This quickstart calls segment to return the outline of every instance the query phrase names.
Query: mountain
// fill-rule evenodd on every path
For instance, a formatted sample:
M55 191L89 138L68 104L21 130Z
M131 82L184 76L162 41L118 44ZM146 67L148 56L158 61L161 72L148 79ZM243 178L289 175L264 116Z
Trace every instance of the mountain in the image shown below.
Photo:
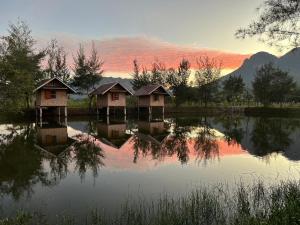
M248 59L244 61L241 67L234 71L228 74L221 78L221 81L225 79L230 75L236 76L241 75L247 87L251 88L256 72L263 65L268 63L272 63L280 69L289 73L300 86L300 48L296 48L291 51L280 57L277 57L269 53L265 52L259 52L253 55Z

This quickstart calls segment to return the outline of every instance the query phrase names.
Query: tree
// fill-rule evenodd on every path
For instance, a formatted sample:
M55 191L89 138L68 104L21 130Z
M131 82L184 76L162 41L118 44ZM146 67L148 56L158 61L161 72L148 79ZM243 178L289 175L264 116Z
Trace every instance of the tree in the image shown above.
M221 62L215 59L210 59L209 57L205 56L206 57L201 57L197 59L198 68L195 74L196 79L196 83L199 90L200 98L205 105L206 108L208 103L208 102L213 100L215 97L218 91L218 80L220 76L221 70Z
M259 9L260 14L257 20L253 22L246 28L242 28L238 29L236 33L236 37L241 38L259 36L260 40L268 43L272 45L282 46L287 44L287 42L292 44L294 46L299 46L300 42L300 16L299 18L300 10L300 4L299 0L265 0L261 7Z
M179 65L177 71L175 69L171 68L166 72L166 82L169 86L175 96L175 102L176 106L178 106L184 102L187 99L185 94L188 88L188 80L191 72L190 70L190 66L191 66L189 61L183 58Z
M151 83L151 75L146 68L143 68L141 73L140 71L140 66L137 61L136 58L133 62L133 69L134 71L132 75L133 81L131 82L134 90L137 90L143 86L145 86Z
M287 72L284 72L276 68L271 63L263 66L258 70L256 75L252 84L253 88L253 92L256 100L262 103L265 107L272 103L280 103L285 102L290 95L292 95L296 87L296 84L291 76L289 76Z
M67 54L65 53L64 48L59 46L56 40L54 40L56 39L52 40L49 47L48 46L47 54L48 58L47 62L47 66L44 72L48 78L57 77L67 83L70 79L70 72L67 65L66 58Z
M98 53L95 48L94 44L92 44L92 48L91 55L87 60L87 58L85 54L83 46L81 44L80 46L76 56L74 59L75 64L74 71L74 75L73 79L72 84L83 91L88 95L91 90L94 89L96 84L102 79L103 69L102 69L104 62L99 58ZM90 97L89 95L89 107L91 110L92 99L91 95Z
M245 85L241 76L241 75L238 76L234 76L230 75L227 79L223 81L223 88L224 96L228 102L238 101L242 96L244 92L245 89Z
M45 53L34 48L35 42L31 34L31 30L26 23L22 21L19 21L15 24L9 24L8 35L1 37L0 42L0 107L4 110L12 110L16 112L21 110L25 106L29 108L31 100L31 96L36 82L42 78L40 66L41 61L44 57Z

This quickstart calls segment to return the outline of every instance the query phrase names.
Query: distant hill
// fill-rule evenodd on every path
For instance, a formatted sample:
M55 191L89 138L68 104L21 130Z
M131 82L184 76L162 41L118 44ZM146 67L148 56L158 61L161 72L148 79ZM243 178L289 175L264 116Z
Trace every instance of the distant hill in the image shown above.
M248 59L245 60L241 67L234 71L221 78L221 81L225 79L230 75L236 76L241 75L247 87L251 88L255 75L258 69L265 64L273 62L275 66L284 71L289 72L291 76L293 76L294 80L300 85L300 48L296 48L281 57L280 58L266 52L259 52L253 55Z

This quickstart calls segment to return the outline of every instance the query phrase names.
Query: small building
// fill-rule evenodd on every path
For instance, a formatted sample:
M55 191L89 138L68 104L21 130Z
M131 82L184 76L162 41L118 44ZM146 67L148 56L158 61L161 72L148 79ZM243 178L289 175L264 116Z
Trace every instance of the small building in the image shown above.
M33 91L35 94L35 104L36 110L37 112L39 108L40 113L40 117L42 117L42 110L45 109L52 108L56 108L58 111L59 116L60 114L60 109L63 108L65 116L67 116L67 110L68 94L73 94L77 92L69 86L60 79L56 77L54 77L54 78L42 80L37 86L37 88Z
M150 85L144 86L139 89L135 92L135 96L139 97L138 98L138 108L148 108L149 110L149 114L152 114L152 107L162 107L163 113L164 113L165 100L165 96L171 96L169 92L161 85L157 85L159 84L155 85Z
M138 134L142 139L147 140L155 144L161 145L169 134L169 133L167 130L167 124L162 121L150 121L152 122L144 121L139 121L138 124Z
M96 96L96 102L97 114L99 109L107 108L106 113L109 117L110 107L123 107L124 109L124 114L126 117L126 96L131 95L133 94L125 87L125 86L118 82L115 82L111 83L103 84L94 90L88 95L92 96Z

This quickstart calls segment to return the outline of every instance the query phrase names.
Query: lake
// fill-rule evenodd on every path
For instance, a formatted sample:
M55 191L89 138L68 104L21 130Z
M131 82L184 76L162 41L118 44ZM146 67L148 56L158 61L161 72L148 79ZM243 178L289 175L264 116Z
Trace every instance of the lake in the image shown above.
M285 180L300 179L300 118L283 118L228 116L218 117L170 117L163 120L158 119L130 120L125 122L117 119L83 119L69 118L63 121L46 120L42 122L2 123L0 129L0 215L11 215L21 208L33 211L39 211L51 216L68 212L80 217L93 208L101 209L109 213L116 212L126 200L143 198L158 199L163 193L174 196L180 196L200 186L214 186L225 183L229 188L240 182L248 184L261 180L268 184L275 184Z

